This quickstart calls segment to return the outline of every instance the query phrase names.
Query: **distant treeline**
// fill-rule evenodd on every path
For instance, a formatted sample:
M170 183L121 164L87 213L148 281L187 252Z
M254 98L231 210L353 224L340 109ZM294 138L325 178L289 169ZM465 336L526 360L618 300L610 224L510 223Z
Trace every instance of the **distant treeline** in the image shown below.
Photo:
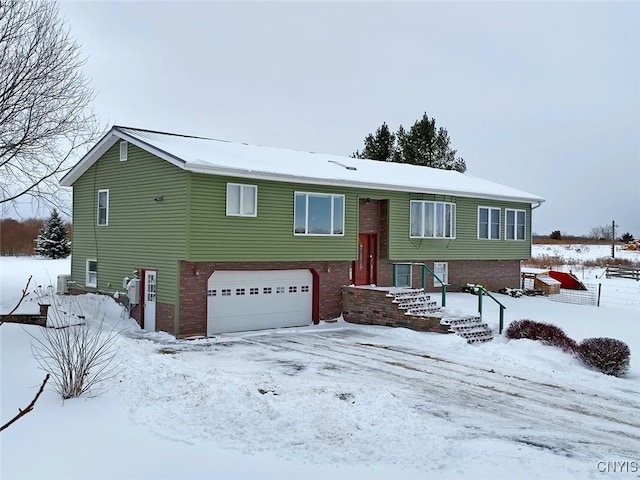
M26 256L34 254L35 242L37 237L47 220L43 219L30 218L25 220L5 219L0 220L0 255L5 256ZM71 223L65 224L69 238L71 238Z

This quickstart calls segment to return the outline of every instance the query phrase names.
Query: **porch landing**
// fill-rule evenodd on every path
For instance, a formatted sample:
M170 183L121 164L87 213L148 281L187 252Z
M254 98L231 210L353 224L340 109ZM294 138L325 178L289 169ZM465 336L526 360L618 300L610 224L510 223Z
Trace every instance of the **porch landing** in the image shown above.
M493 333L486 323L483 323L480 317L475 315L453 317L445 313L429 296L423 289L413 289L394 287L360 286L342 286L343 319L350 323L408 328L413 330L440 333L455 333L463 337L470 343L474 343L490 341L493 337Z

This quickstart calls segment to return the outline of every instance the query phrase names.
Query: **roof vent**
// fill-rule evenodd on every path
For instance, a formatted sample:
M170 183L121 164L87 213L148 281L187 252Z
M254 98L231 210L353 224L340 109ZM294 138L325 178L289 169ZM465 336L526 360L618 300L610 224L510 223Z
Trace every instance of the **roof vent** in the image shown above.
M342 163L335 160L328 160L328 162L333 163L337 165L341 166L348 170L356 171L357 169L357 168L352 166L346 165Z

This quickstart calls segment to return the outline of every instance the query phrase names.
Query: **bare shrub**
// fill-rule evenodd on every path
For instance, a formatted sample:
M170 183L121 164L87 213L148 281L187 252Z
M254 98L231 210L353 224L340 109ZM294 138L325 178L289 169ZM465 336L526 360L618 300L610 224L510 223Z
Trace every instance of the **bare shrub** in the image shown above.
M41 369L50 374L56 391L65 399L73 398L89 392L94 395L102 393L105 382L116 376L122 370L116 359L118 351L116 344L120 332L107 328L104 323L104 310L99 318L90 321L82 315L71 311L70 305L64 305L64 301L74 301L69 297L60 297L53 294L51 289L38 291L39 303L50 301L48 324L48 328L43 329L41 336L32 335L32 352Z
M602 257L595 259L582 261L582 265L585 267L601 267L603 268L609 265L614 265L634 267L640 267L640 261L636 261L626 258L615 258L607 257Z
M505 332L506 337L510 339L521 339L523 338L540 341L547 345L558 347L565 351L572 352L576 350L577 346L576 342L567 336L561 328L551 324L533 321L527 319L512 321Z
M580 359L586 364L600 371L605 374L619 377L623 376L629 371L630 363L630 350L627 344L617 339L597 337L585 339L577 346L577 352Z
M575 262L571 263L570 259L566 259L560 256L543 254L523 261L522 264L526 266L541 268L546 268L556 266L560 266L570 264L575 264Z

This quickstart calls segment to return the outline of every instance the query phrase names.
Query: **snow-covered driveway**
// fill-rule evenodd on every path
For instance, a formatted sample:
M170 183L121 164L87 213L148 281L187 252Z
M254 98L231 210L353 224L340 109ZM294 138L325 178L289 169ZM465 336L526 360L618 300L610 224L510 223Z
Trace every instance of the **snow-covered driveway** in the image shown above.
M346 326L326 329L291 329L267 334L221 337L215 340L164 343L134 338L131 349L146 348L155 361L145 362L139 352L131 357L141 360L126 372L140 385L137 398L128 398L135 419L148 425L160 435L188 443L207 438L244 451L269 451L285 458L303 457L312 462L369 463L398 464L421 470L460 449L480 463L500 460L503 456L539 463L541 455L566 467L571 458L581 470L596 472L597 461L635 459L640 446L640 393L636 384L613 378L603 383L601 374L584 369L575 359L557 350L530 342L533 354L549 357L549 363L533 362L529 368L509 357L507 343L467 346L460 338L373 327ZM123 389L123 394L132 394L131 389ZM600 382L589 382L596 375Z

